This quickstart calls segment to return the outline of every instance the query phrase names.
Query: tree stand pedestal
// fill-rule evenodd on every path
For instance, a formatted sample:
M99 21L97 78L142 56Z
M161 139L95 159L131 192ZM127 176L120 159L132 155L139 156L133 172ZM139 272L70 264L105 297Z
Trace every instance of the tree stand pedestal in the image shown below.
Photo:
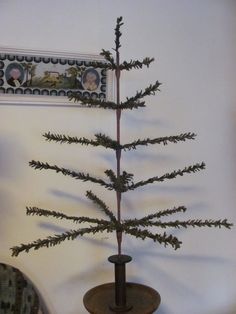
M112 314L116 313L139 314L152 314L159 306L161 298L158 292L147 286L134 283L126 283L125 264L132 260L131 256L123 255L113 255L107 259L112 263L114 263L115 269L115 283L107 283L93 288L85 294L83 300L85 308L92 314Z

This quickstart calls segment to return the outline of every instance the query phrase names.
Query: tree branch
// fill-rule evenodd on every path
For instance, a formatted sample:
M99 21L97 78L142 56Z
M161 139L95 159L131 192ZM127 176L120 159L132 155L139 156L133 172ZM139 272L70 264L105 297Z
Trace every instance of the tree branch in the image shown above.
M98 232L105 232L103 231L112 232L114 229L114 225L111 224L111 226L98 226L86 228L84 228L76 230L71 230L61 234L53 235L55 236L50 236L44 239L39 239L30 243L26 244L22 244L18 246L15 246L11 248L12 252L12 256L18 256L21 252L25 251L27 253L32 249L37 250L43 247L50 247L58 245L64 241L67 240L73 240L77 238L79 236L83 236L86 234L90 234L90 233L94 234Z
M120 40L120 38L122 34L120 30L121 26L125 23L122 22L123 18L122 17L119 17L118 16L116 25L115 30L115 46L114 50L117 52L118 52L120 47L121 47Z
M124 61L119 67L120 70L126 70L128 71L132 69L140 69L144 66L150 67L149 66L154 60L154 58L145 57L142 61L136 60L132 60L129 62Z
M190 133L185 133L178 135L174 136L158 137L160 138L149 139L149 138L141 140L139 139L133 142L122 145L122 147L125 151L126 150L136 149L137 146L145 145L146 146L150 144L162 144L166 145L170 142L171 143L176 143L180 141L191 140L195 139L196 135L197 134L192 133L188 132Z
M130 143L120 145L117 141L113 140L108 136L104 134L99 133L95 135L96 140L91 140L84 137L79 138L75 136L70 136L62 134L57 134L48 132L43 134L47 141L53 141L63 144L61 143L74 144L72 143L78 144L96 146L102 146L106 148L110 148L114 150L120 149L127 150L136 149L137 146L141 146L145 145L146 146L150 144L159 144L163 143L165 146L169 143L176 143L180 141L193 140L197 135L193 133L184 133L179 135L173 136L162 137L151 139L148 138L143 140L139 139Z
M86 194L87 198L88 198L92 201L99 207L100 207L105 214L109 217L112 222L116 222L116 218L112 212L106 204L100 199L91 191L87 191Z
M155 222L149 222L152 223L152 226L157 226L163 228L171 227L178 228L186 228L190 226L191 227L220 227L218 228L224 227L228 229L230 229L233 225L233 224L228 222L227 219L219 220L205 220L203 221L200 219L196 220L180 221L179 220L168 222L163 222L159 221Z
M43 138L44 136L48 142L53 141L58 142L62 144L63 143L67 143L69 144L76 143L84 145L89 145L96 146L100 145L96 142L98 141L90 140L88 139L83 137L81 138L63 135L64 134L57 134L48 132L43 134Z
M180 221L178 220L169 222L155 221L150 220L146 219L135 219L131 220L128 220L124 221L124 226L131 227L154 227L167 228L171 227L175 228L202 227L220 227L218 228L224 227L229 229L234 225L229 223L226 219L222 220L206 220L204 221L200 220L196 220Z
M186 207L182 206L178 206L180 207L175 207L171 209L168 209L161 211L156 212L156 213L145 216L143 218L139 219L125 219L123 223L129 227L135 227L141 225L142 225L143 222L151 222L151 220L165 216L171 215L180 212L184 212L187 210Z
M33 168L39 170L53 170L57 172L57 173L61 173L66 176L70 176L71 177L85 182L88 181L99 184L102 186L106 187L108 189L113 189L111 185L106 183L106 182L101 179L96 178L89 175L90 174L85 174L82 172L77 172L61 167L59 167L55 165L54 166L47 164L49 163L44 163L39 161L35 161L33 160L29 162L29 165Z
M133 109L137 109L140 107L145 107L145 102L135 101L132 100L132 98L128 99L127 97L127 101L126 101L122 103L122 101L119 106L115 103L114 102L96 99L85 97L81 95L78 93L73 93L69 96L69 100L74 100L74 102L80 102L81 105L89 108L96 107L96 108L109 109L115 110L119 109L123 110L124 109L128 109L132 110Z
M48 132L43 134L47 141L53 141L63 144L61 143L74 144L78 144L96 146L102 146L106 148L110 148L115 150L121 148L120 144L119 146L117 142L118 141L113 140L108 136L104 134L99 133L95 135L96 140L91 140L83 137L79 138L75 136L69 136L61 134L57 134Z
M105 109L111 109L116 110L117 108L117 104L113 102L96 99L85 97L81 95L78 93L73 93L69 96L69 100L74 100L74 102L80 102L81 105L87 107L95 107Z
M123 230L126 233L136 237L136 238L140 238L143 240L147 239L145 238L149 238L151 239L155 242L159 242L160 244L164 244L165 248L167 245L171 245L175 250L179 248L182 243L181 241L180 241L175 237L171 235L167 235L166 233L160 234L154 234L147 230L143 230L136 228L127 228Z
M107 223L109 224L109 221L104 220L86 217L81 216L83 217L70 216L63 214L64 213L48 210L47 210L35 207L26 207L26 214L28 215L32 215L43 216L47 217L51 216L58 219L64 219L71 220L76 223L82 223L86 222L90 223L103 224L103 225Z
M149 179L144 181L140 181L134 184L129 185L127 188L127 190L133 190L139 187L152 183L157 182L161 182L167 179L172 179L177 177L178 176L182 176L186 173L194 173L203 169L205 169L205 163L203 162L200 164L198 163L194 165L186 167L183 169L182 170L180 169L176 171L170 172L172 173L167 173L162 176L158 177L158 176L150 178Z
M122 192L120 193L127 191L127 187L130 182L132 182L133 176L133 174L129 173L125 172L127 171L123 171L123 173L118 176L112 171L114 170L108 169L110 170L106 170L105 173L109 178L112 183L112 188L117 192Z
M159 86L162 84L158 81L157 80L154 84L151 84L147 87L146 87L144 91L140 90L142 91L137 92L135 96L128 98L126 98L126 102L120 103L124 106L126 104L133 103L138 101L146 96L153 95L158 91L160 91L159 88Z
M108 50L106 50L102 49L102 52L99 54L102 55L109 63L111 71L112 70L116 70L117 67L114 59L111 52Z

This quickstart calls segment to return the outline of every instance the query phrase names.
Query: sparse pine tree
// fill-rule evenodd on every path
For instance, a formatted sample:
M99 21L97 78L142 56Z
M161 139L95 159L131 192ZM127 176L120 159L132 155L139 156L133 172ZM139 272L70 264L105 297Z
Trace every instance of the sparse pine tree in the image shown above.
M122 194L146 185L173 179L186 174L192 174L205 168L205 163L202 162L190 165L182 169L174 170L164 174L139 181L134 181L134 175L126 171L121 171L121 160L122 152L135 150L140 146L145 146L157 144L161 144L166 145L195 139L196 134L189 132L177 135L153 138L136 139L135 141L128 143L121 143L120 138L121 131L120 122L123 110L127 110L138 109L146 106L144 99L146 96L155 95L159 90L161 83L157 81L142 90L136 92L134 96L121 101L120 96L120 72L149 67L155 58L145 58L141 60L120 61L120 47L121 27L123 24L122 17L118 17L115 29L115 56L109 51L103 49L101 53L106 62L92 62L92 66L96 68L101 68L115 72L116 96L115 102L84 97L77 93L73 93L69 99L78 102L83 106L114 110L116 117L116 138L112 139L108 135L100 133L95 135L92 139L72 135L56 134L50 132L43 134L44 138L48 141L53 141L58 143L87 145L98 146L113 150L116 158L116 170L108 169L104 171L107 178L107 180L100 179L87 172L78 172L55 165L51 165L46 162L31 160L28 165L37 170L50 170L75 179L101 185L103 187L116 193L116 212L112 211L102 199L91 191L87 191L86 197L93 202L104 215L104 219L99 219L92 217L79 217L69 216L63 213L51 210L34 207L27 207L27 215L49 216L59 219L72 220L76 225L85 223L89 223L89 227L78 228L43 239L39 239L27 244L22 244L11 248L13 257L24 251L27 252L32 249L37 250L43 247L49 247L57 245L66 240L72 240L80 236L105 232L115 232L117 238L118 256L122 256L122 238L124 234L130 235L143 240L150 239L159 244L166 246L171 245L175 250L181 247L182 243L177 237L162 231L162 229L173 228L204 227L222 227L230 229L233 225L225 219L211 220L213 219L203 220L199 219L193 220L180 220L162 221L162 218L176 214L186 212L186 207L181 206L163 210L158 210L139 219L135 218L131 219L122 219ZM152 227L159 227L159 232L152 232Z

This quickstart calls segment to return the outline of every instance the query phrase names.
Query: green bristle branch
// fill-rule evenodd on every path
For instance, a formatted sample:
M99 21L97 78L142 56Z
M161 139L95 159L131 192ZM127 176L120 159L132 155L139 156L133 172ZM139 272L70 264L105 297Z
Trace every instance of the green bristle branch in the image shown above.
M91 67L96 68L108 70L114 70L112 65L110 63L106 63L103 61L91 61L90 64Z
M157 81L153 84L150 84L144 91L140 90L142 91L137 92L135 96L128 98L127 96L126 101L124 101L117 105L116 103L109 101L94 99L86 97L83 96L78 93L72 93L69 98L71 100L77 101L84 105L88 107L96 107L106 109L111 109L115 110L120 109L132 109L141 107L145 107L145 103L144 101L140 102L141 99L147 96L151 95L155 95L156 92L159 91L159 87L161 83Z
M108 50L102 49L101 53L99 54L102 56L108 61L110 66L112 70L115 70L116 68L116 64L111 52Z
M222 220L203 220L205 221L199 220L195 220L179 221L179 220L168 222L156 221L141 219L131 219L127 221L124 221L124 225L128 227L135 227L139 226L144 227L150 227L171 228L176 228L199 227L220 227L218 228L224 227L229 229L233 226L226 219Z
M68 216L63 213L49 210L43 209L36 207L26 207L26 214L29 215L34 215L41 216L50 217L50 216L58 219L62 219L71 220L75 223L91 223L102 224L109 223L109 221L104 220L100 219L85 217Z
M81 138L76 137L68 136L61 134L53 134L49 132L44 134L43 133L43 138L44 137L49 141L53 141L61 143L66 143L70 144L74 143L78 144L87 145L97 146L100 144L95 140L90 140L86 138L83 137Z
M181 141L192 140L194 140L196 136L196 134L192 133L188 132L190 133L183 133L179 135L174 136L158 137L160 138L149 139L149 138L141 140L139 139L133 142L127 144L121 145L121 147L122 149L127 150L136 149L137 146L146 146L152 144L161 144L166 145L169 143L177 143Z
M110 225L104 226L104 225L86 228L82 228L77 230L71 230L61 234L53 235L55 236L50 236L44 239L39 239L27 244L22 244L18 246L15 246L11 248L12 252L12 256L18 256L21 252L25 251L27 253L32 249L37 250L44 247L48 247L47 248L61 244L63 241L68 240L73 240L77 238L79 236L83 236L86 234L93 234L106 231L107 232L111 232L115 229L114 225L108 224Z
M91 191L87 191L86 194L87 198L91 200L93 202L108 216L112 222L116 222L116 218L112 212L106 204Z
M111 183L116 184L117 180L117 176L116 175L112 169L109 169L105 171L105 173L108 177L110 179Z
M80 102L80 104L86 107L92 108L93 107L105 109L111 109L116 110L117 108L117 107L116 103L110 101L110 102L102 100L85 97L80 94L81 93L71 93L70 97L69 95L69 100L72 101L72 100L75 102Z
M208 220L204 220L198 219L199 220L195 220L179 221L179 220L168 222L163 222L159 221L155 222L152 222L152 225L155 226L163 228L173 227L174 228L178 228L197 227L220 227L218 228L224 227L228 229L230 229L233 225L233 224L228 222L227 219L213 220L212 219Z
M145 107L145 101L141 101L137 100L138 101L133 101L132 99L128 99L128 97L126 102L121 102L118 109L121 110L128 109L133 110L131 109L136 109L140 108Z
M102 146L106 148L110 148L115 150L119 148L121 148L122 147L118 145L117 141L113 140L109 137L106 135L100 133L96 134L95 135L96 140L91 140L83 137L79 138L75 136L68 136L61 134L56 134L48 132L43 134L43 138L44 136L48 142L52 141L60 143L75 144L87 145L96 146Z
M95 134L97 144L98 143L102 146L106 148L110 148L115 150L120 149L121 149L121 145L119 145L117 141L112 139L108 136L104 134L98 133L99 134Z
M123 193L129 190L133 190L139 187L156 182L162 182L167 179L172 179L178 176L182 176L187 173L194 173L201 170L205 168L205 163L197 164L186 167L183 169L176 170L170 173L167 173L162 176L158 177L158 176L150 178L144 181L140 181L136 183L130 182L133 178L133 174L130 174L124 171L118 178L113 171L109 169L105 171L105 174L109 176L110 180L113 180L111 184L108 183L101 179L93 177L89 174L85 174L82 172L77 172L61 167L54 165L53 166L42 162L33 160L28 164L35 169L42 170L53 170L66 176L69 176L76 179L81 180L85 182L88 181L99 184L99 185L103 186L109 190L114 190Z
M169 143L177 143L181 141L194 140L196 136L196 134L188 132L189 133L183 133L179 135L162 137L151 139L148 138L143 140L139 139L130 143L124 144L122 145L108 136L104 134L99 133L95 135L96 140L91 140L83 137L79 138L75 136L70 136L62 134L56 134L48 132L42 135L49 141L54 141L59 143L76 144L96 146L101 146L115 150L119 149L123 149L124 151L128 150L135 149L139 146L144 146L156 144L161 144L166 145Z
M57 172L55 173L61 173L66 176L70 176L71 177L85 182L88 181L99 184L102 186L106 187L108 189L113 189L113 187L112 186L101 179L96 178L89 175L90 174L85 174L82 172L77 172L61 167L54 165L53 166L48 164L49 163L44 163L39 161L35 161L33 160L29 162L29 165L33 168L37 170L53 170Z
M145 238L149 238L151 239L155 242L157 242L161 244L164 244L164 246L170 245L176 250L179 248L182 243L182 242L178 240L178 238L171 235L167 235L166 233L162 234L156 234L152 233L148 230L145 229L143 230L136 228L128 228L123 231L126 233L136 237L136 238L140 238L143 240L147 239Z
M145 57L142 61L136 60L130 60L129 62L125 61L121 64L119 65L119 69L120 71L125 70L130 71L128 70L135 69L142 69L143 66L149 67L149 66L154 60L154 58ZM102 67L111 70L117 70L117 66L111 52L108 50L104 50L104 48L100 54L101 55L102 55L108 63L104 67L104 63L102 63ZM101 63L96 62L91 64L95 66L93 67L99 68L99 66Z
M154 60L154 58L145 57L142 61L136 60L132 60L128 62L125 61L121 64L120 64L119 68L122 72L122 70L126 70L128 71L134 69L142 69L143 66L149 67L149 66Z
M152 219L159 218L163 216L168 216L176 213L183 212L184 212L188 209L184 206L178 206L180 207L175 207L171 209L167 209L160 211L157 212L153 214L150 214L139 219L128 219L124 220L124 224L130 225L134 223L135 224L140 224L144 222L148 222L152 220Z
M119 109L123 110L124 109L128 109L132 110L133 109L137 109L141 107L145 107L145 102L134 101L130 100L120 104L118 107L117 104L110 101L106 101L97 99L88 98L83 96L79 93L71 93L70 97L69 95L69 100L72 101L72 100L75 102L80 102L81 105L89 108L96 107L94 108L110 109L115 110Z
M140 90L142 91L137 92L135 96L128 98L126 98L126 102L125 103L135 102L147 96L154 95L158 91L160 91L159 86L162 84L158 81L157 81L153 84L151 84L147 87L146 87L144 91Z
M119 17L118 16L116 25L115 30L115 46L114 50L117 52L118 52L120 47L121 47L120 40L120 38L122 34L120 30L121 27L124 23L122 21L123 18L121 17Z
M105 173L109 178L112 183L112 186L114 190L122 193L127 191L127 187L130 182L132 182L133 176L133 174L129 173L128 173L125 171L117 177L115 173L114 174L113 170L112 170L108 169L110 170L106 170Z
M156 182L162 182L167 179L173 179L177 177L178 176L182 176L186 173L194 173L201 170L205 169L205 164L203 161L201 164L197 163L194 165L189 166L184 168L185 169L180 169L176 171L170 172L172 173L167 173L162 176L158 177L158 176L150 178L147 180L138 182L128 186L127 189L129 190L133 190L139 187Z

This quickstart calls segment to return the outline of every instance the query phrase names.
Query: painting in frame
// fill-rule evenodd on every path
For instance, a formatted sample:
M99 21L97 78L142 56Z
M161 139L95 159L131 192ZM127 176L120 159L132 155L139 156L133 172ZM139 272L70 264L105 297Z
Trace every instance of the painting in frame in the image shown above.
M95 68L91 65L93 61L105 62L102 56L93 54L81 54L61 52L44 51L9 48L0 47L0 103L5 104L20 104L24 103L41 104L45 103L52 104L62 104L69 103L69 96L73 93L78 93L85 97L103 100L112 100L113 96L113 77L111 72L105 69Z

